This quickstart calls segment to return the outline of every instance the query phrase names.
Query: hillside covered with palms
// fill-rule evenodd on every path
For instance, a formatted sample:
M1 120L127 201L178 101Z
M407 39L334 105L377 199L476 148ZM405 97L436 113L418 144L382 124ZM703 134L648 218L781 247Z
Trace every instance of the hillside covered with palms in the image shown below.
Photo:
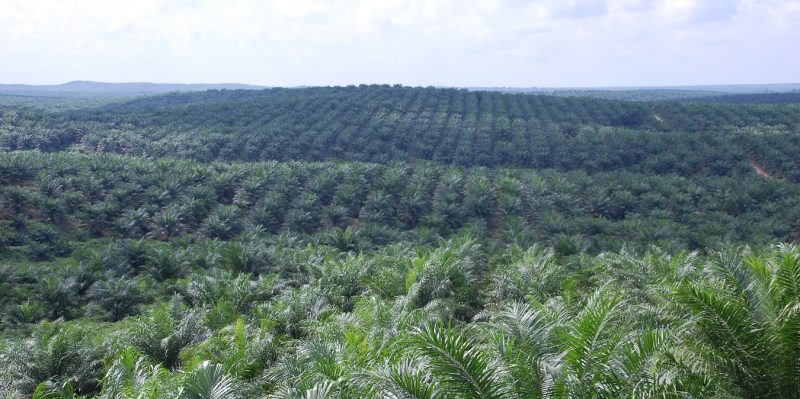
M0 100L0 398L639 398L797 398L800 387L800 110L795 93L707 95L675 91L545 94L377 85L250 90L213 90L103 99L10 97Z

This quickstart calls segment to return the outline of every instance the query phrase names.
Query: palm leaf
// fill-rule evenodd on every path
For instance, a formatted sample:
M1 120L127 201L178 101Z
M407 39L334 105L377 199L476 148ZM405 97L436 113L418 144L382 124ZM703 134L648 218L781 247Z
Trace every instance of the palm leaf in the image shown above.
M607 386L612 352L619 343L619 337L615 330L609 328L618 315L622 302L621 296L617 293L609 293L602 288L593 294L571 324L563 332L564 358L565 368L561 381L567 385L562 389L567 389L579 396L596 396L612 388Z
M375 397L395 399L434 399L439 397L436 387L433 383L430 373L425 370L424 360L414 357L401 360L395 364L387 364L366 373L360 373L353 376L350 382L356 387L371 397Z
M437 381L443 397L478 398L484 399L505 397L509 393L509 388L503 379L504 370L493 363L491 357L480 348L475 341L457 333L454 329L446 327L440 323L429 323L417 330L411 340L411 344L417 351L428 359L431 372Z
M567 351L565 359L579 375L586 373L595 368L595 363L608 355L607 351L608 347L603 343L603 335L606 329L618 312L621 302L620 294L609 294L600 289L588 301L569 328L566 337Z
M498 354L509 370L510 374L514 380L514 390L519 396L529 398L537 398L548 397L552 395L553 383L560 365L560 360L552 341L552 332L556 322L547 315L542 307L536 308L526 303L514 302L506 306L494 314L486 333L491 339Z
M233 390L232 379L225 374L221 365L213 365L206 360L185 379L184 388L180 396L181 399L232 399L236 397Z
M304 399L327 399L332 398L335 390L335 387L333 383L329 381L324 381L317 384L313 387L305 392Z
M767 362L769 357L766 350L769 346L764 335L763 327L754 321L745 302L741 297L727 294L714 287L710 287L699 284L683 284L676 292L675 298L695 316L696 324L705 339L714 349L714 355L718 357L719 365L725 367L733 380L747 391L752 390L758 391L758 386L765 384L768 377L763 371L764 362Z
M800 302L800 250L795 246L784 245L779 248L783 254L777 266L776 277L774 286L775 294L784 304Z

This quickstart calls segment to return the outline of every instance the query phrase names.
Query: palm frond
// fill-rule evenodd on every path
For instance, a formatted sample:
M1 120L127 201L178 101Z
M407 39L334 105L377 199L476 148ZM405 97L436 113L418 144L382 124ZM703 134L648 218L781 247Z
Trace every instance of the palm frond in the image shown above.
M749 390L758 390L755 386L764 384L767 377L761 369L762 363L767 361L765 335L762 327L752 317L745 302L742 298L721 291L715 287L687 283L678 288L675 298L695 316L695 323L706 340L714 349L714 353L720 360L720 365L727 369L734 381Z
M328 381L324 381L317 384L313 387L309 389L305 392L304 399L328 399L333 398L335 390L335 386L332 382Z
M589 299L581 311L562 333L562 339L564 347L565 384L569 389L579 396L595 396L612 388L607 386L609 364L612 359L611 355L615 347L619 344L620 338L611 323L618 318L623 301L619 293L611 293L600 287Z
M233 380L225 374L221 365L212 365L209 361L204 362L189 375L185 378L184 389L179 397L182 399L233 399L237 397L233 389Z
M425 368L424 359L414 357L410 357L393 364L387 363L368 372L355 374L351 379L352 384L363 392L372 397L399 399L434 399L439 397L438 392L430 374Z
M419 353L427 358L432 374L438 382L443 395L448 397L479 398L484 399L505 397L510 390L504 379L504 369L498 365L493 363L489 354L483 352L476 342L439 323L429 323L417 330L411 340L411 344Z

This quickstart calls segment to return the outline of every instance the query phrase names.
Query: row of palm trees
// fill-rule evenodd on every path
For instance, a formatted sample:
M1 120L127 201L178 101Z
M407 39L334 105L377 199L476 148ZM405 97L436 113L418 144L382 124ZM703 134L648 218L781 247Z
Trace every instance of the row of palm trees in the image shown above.
M641 103L582 98L435 89L379 87L365 87L254 91L237 93L211 92L149 97L98 109L87 108L57 113L23 107L0 107L0 149L58 151L69 149L140 156L188 158L206 162L221 160L252 161L276 160L393 162L415 159L470 166L505 166L600 171L634 170L652 174L746 176L753 173L745 163L748 155L764 159L774 174L794 179L798 168L792 157L779 157L770 149L775 140L763 132L774 133L787 155L799 151L796 136L800 113L795 105L746 105L680 104L672 102Z
M478 229L482 234L505 239L523 229L534 239L564 249L571 247L594 251L618 249L623 242L681 248L702 248L716 241L743 242L764 242L790 239L798 227L794 222L800 212L800 194L796 185L780 180L654 176L623 172L593 174L567 172L445 167L432 164L391 164L274 162L250 164L207 164L170 160L150 160L104 155L20 153L0 153L0 181L6 182L0 190L0 247L22 247L33 261L67 254L70 248L67 237L149 238L166 241L192 234L226 241L260 230L271 234L289 231L300 234L329 235L345 229L361 229L366 242L417 240L413 237L448 236L463 228Z

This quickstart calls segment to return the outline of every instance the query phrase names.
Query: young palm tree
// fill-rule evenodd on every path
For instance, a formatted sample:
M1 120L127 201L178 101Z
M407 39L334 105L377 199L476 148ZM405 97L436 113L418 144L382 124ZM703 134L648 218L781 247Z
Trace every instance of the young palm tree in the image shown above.
M335 247L341 252L360 252L364 246L362 230L348 226L344 229L337 227L327 231L323 238L323 243Z
M556 377L561 366L561 354L555 342L555 333L565 318L565 310L558 308L554 302L550 307L542 306L535 307L523 302L512 302L497 310L490 313L488 324L478 328L489 340L488 348L495 351L499 359L506 367L510 378L514 381L512 391L516 396L528 398L544 398L552 396Z
M209 332L203 325L203 317L204 311L200 309L185 309L180 297L176 295L168 303L152 309L149 314L141 316L136 320L126 335L127 343L154 361L161 363L168 370L175 370L181 363L179 356L183 349L203 341Z
M38 295L40 300L46 304L50 314L49 316L51 320L55 320L59 318L70 318L74 316L80 303L78 292L79 287L74 277L68 276L48 275L41 279L38 284Z
M113 322L118 321L130 315L138 313L138 306L146 301L138 286L138 280L129 278L112 278L95 282L88 291L88 297L91 302L89 305L94 311L102 317Z
M30 337L18 342L13 342L2 350L0 357L0 367L11 379L13 388L27 395L33 394L37 386L42 383L51 382L57 387L69 383L77 393L84 394L93 392L98 386L101 370L100 355L94 343L90 342L91 336L86 335L86 331L65 325L61 320L54 322L43 322L34 328Z
M166 397L176 397L179 391L179 380L176 375L170 373L159 364L153 365L143 356L133 348L127 348L117 355L107 370L102 382L102 389L98 398L105 399L156 399Z
M406 275L406 294L395 303L404 310L420 308L438 312L442 318L456 317L467 319L473 316L479 299L477 283L483 271L481 259L480 245L473 239L468 237L450 241L447 246L413 260L413 266Z
M266 368L272 365L278 357L278 349L285 344L284 340L271 334L268 327L247 323L242 319L238 319L232 324L217 331L205 341L187 354L193 359L208 360L221 365L226 372L235 378L246 381L260 382L259 378Z
M266 300L274 294L275 279L270 276L259 276L255 281L247 274L234 274L224 270L216 270L201 276L197 276L190 281L186 289L189 301L196 306L215 306L221 303L228 303L238 312L242 314L249 313L252 303Z

